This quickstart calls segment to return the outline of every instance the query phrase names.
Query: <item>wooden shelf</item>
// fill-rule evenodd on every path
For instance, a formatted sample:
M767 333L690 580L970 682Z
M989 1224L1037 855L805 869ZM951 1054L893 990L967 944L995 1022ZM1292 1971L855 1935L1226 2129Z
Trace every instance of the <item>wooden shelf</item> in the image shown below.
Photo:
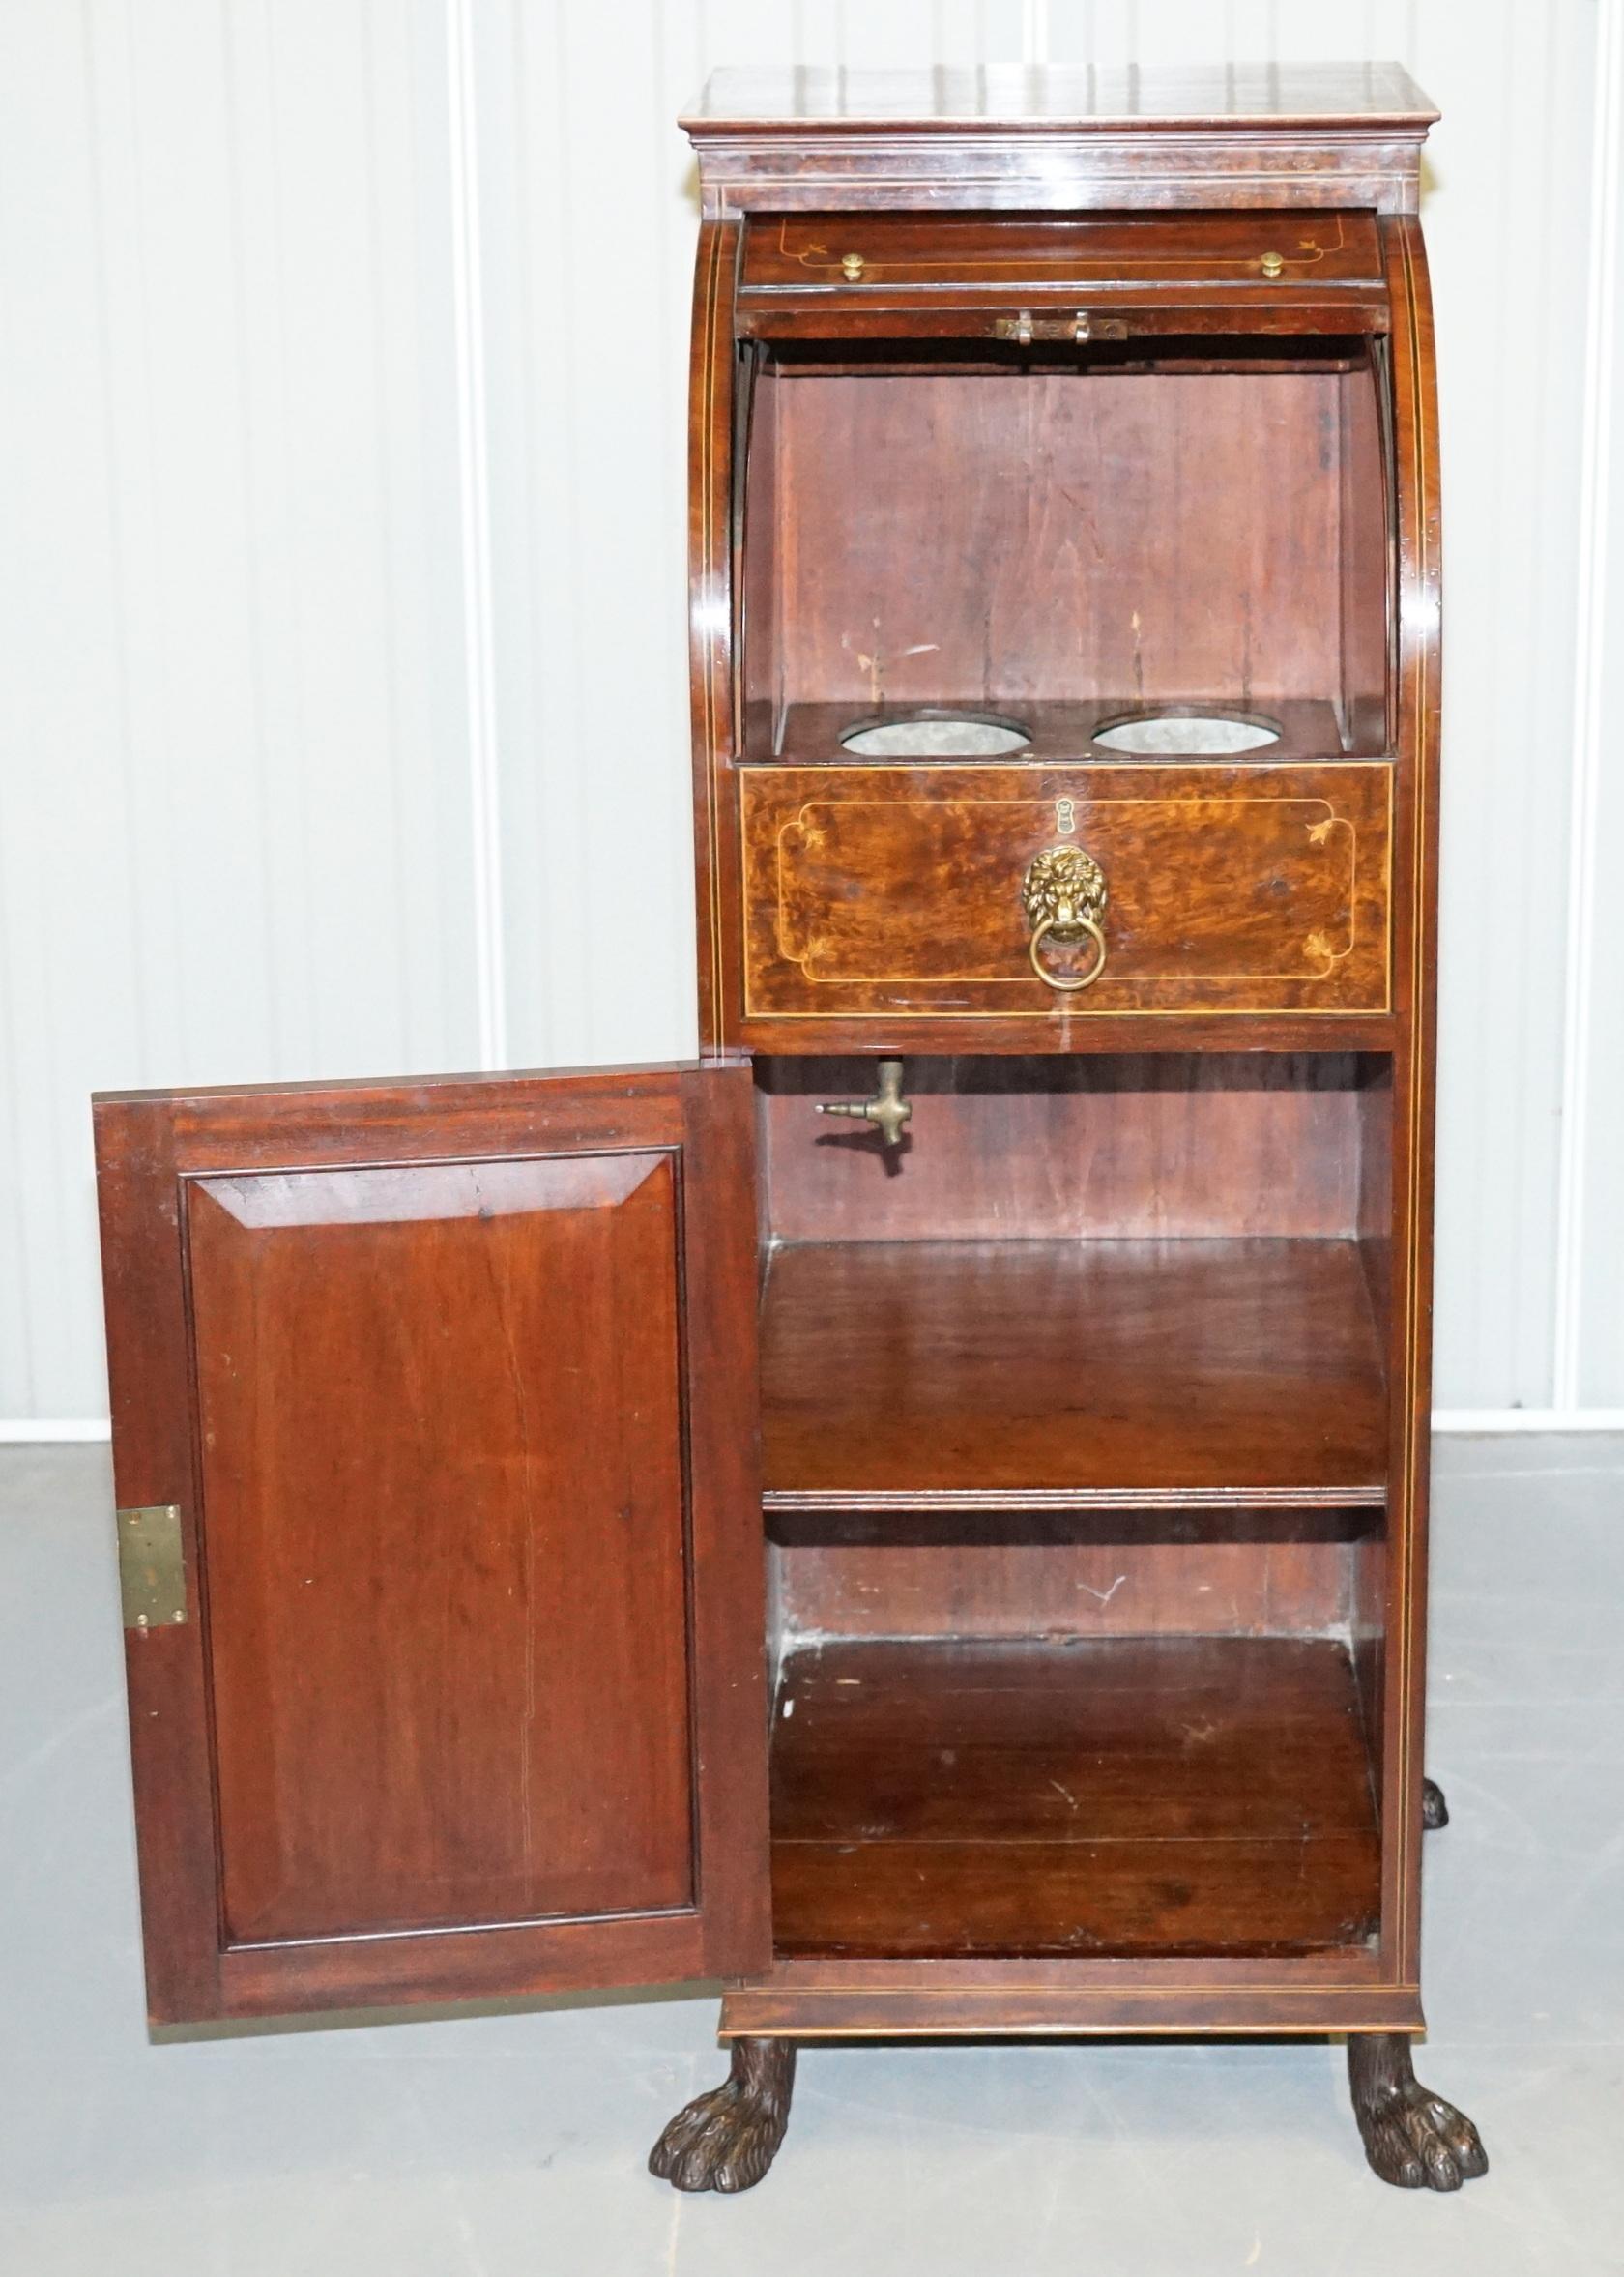
M1357 1241L1250 1239L1228 1241L1073 1241L806 1243L774 1251L764 1294L762 1327L764 1469L767 1508L786 1512L995 1508L1366 1506L1383 1502L1387 1424L1382 1356Z
M1194 713L1238 711L1273 719L1281 729L1279 740L1237 756L1249 765L1384 755L1384 721L1368 711L1360 715L1357 733L1345 735L1336 705L1326 699L1290 698L1248 704L1197 692L1187 696L1145 701L1128 693L1086 701L971 698L943 699L941 709L995 717L1018 725L1030 739L1027 747L1006 754L1009 764L1132 764L1134 755L1093 746L1094 734L1107 723L1148 709L1174 708ZM874 765L844 747L841 737L858 725L917 715L919 704L872 705L850 700L834 702L797 701L786 706L775 736L771 707L760 702L747 708L745 763ZM1177 753L1148 763L1175 766ZM1215 764L1194 754L1191 764Z
M897 1957L1284 1955L1348 1949L1374 1936L1379 1910L1379 1849L1352 1661L1337 1642L1200 1637L1051 1643L883 1642L807 1648L788 1660L772 1731L772 1862L775 1950L781 1955Z

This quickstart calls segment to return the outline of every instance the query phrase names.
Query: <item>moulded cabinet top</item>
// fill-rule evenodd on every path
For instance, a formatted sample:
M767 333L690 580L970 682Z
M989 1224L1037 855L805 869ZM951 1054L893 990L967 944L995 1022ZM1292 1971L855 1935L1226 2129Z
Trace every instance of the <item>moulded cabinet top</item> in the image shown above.
M682 125L696 139L731 131L871 131L942 128L1034 131L1114 130L1126 126L1251 130L1272 127L1390 124L1425 128L1439 112L1405 70L1394 62L1309 65L1205 65L1168 67L1002 66L850 71L826 67L736 68L715 71Z
M1015 66L856 72L816 67L718 71L682 123L698 152L704 210L710 219L753 212L906 209L1040 211L1313 206L1410 214L1416 210L1420 145L1437 111L1398 64L1208 66L1172 69Z

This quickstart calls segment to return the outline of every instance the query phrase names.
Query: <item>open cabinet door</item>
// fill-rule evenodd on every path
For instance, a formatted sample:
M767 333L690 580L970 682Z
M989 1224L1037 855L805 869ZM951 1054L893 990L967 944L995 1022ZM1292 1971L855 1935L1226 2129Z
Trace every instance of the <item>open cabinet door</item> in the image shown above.
M757 1445L753 1125L749 1070L731 1066L102 1097L96 1115L135 1797L150 2008L163 2022L746 1973L769 1952L763 1575Z

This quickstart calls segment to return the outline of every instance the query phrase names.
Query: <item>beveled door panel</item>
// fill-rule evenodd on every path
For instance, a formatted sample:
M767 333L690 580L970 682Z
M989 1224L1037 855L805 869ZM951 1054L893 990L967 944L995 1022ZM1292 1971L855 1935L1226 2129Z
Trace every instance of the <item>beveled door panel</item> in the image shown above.
M755 1499L748 1077L737 1070L368 1091L103 1103L101 1110L120 1503L175 1503L186 1528L194 1619L129 1636L138 1813L154 2010L166 2017L519 1990L731 1969L766 1947L761 1708L762 1579ZM173 1144L173 1166L129 1179L142 1153ZM180 1312L172 1344L141 1331Z
M257 1174L193 1182L188 1211L202 1452L225 1931L232 1942L679 1907L692 1903L675 1181L669 1153L629 1152L580 1158ZM536 1365L566 1320L558 1365Z
M988 1014L1089 1017L1125 1013L1386 1011L1388 1001L1387 928L1390 770L1383 764L1283 768L763 768L741 771L746 928L745 1019L935 1016L948 1023ZM1051 853L1086 854L1101 880L1100 935L1081 962L1066 957L1063 926L1033 954L1034 909L1028 887L1032 862Z

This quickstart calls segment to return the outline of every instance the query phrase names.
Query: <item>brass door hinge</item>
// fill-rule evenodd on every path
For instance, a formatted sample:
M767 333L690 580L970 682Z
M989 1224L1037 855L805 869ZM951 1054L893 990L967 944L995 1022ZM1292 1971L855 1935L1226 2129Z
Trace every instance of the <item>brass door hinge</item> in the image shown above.
M117 1513L119 1560L124 1627L146 1632L158 1627L184 1624L188 1619L185 1562L180 1506L169 1504L118 1509Z

